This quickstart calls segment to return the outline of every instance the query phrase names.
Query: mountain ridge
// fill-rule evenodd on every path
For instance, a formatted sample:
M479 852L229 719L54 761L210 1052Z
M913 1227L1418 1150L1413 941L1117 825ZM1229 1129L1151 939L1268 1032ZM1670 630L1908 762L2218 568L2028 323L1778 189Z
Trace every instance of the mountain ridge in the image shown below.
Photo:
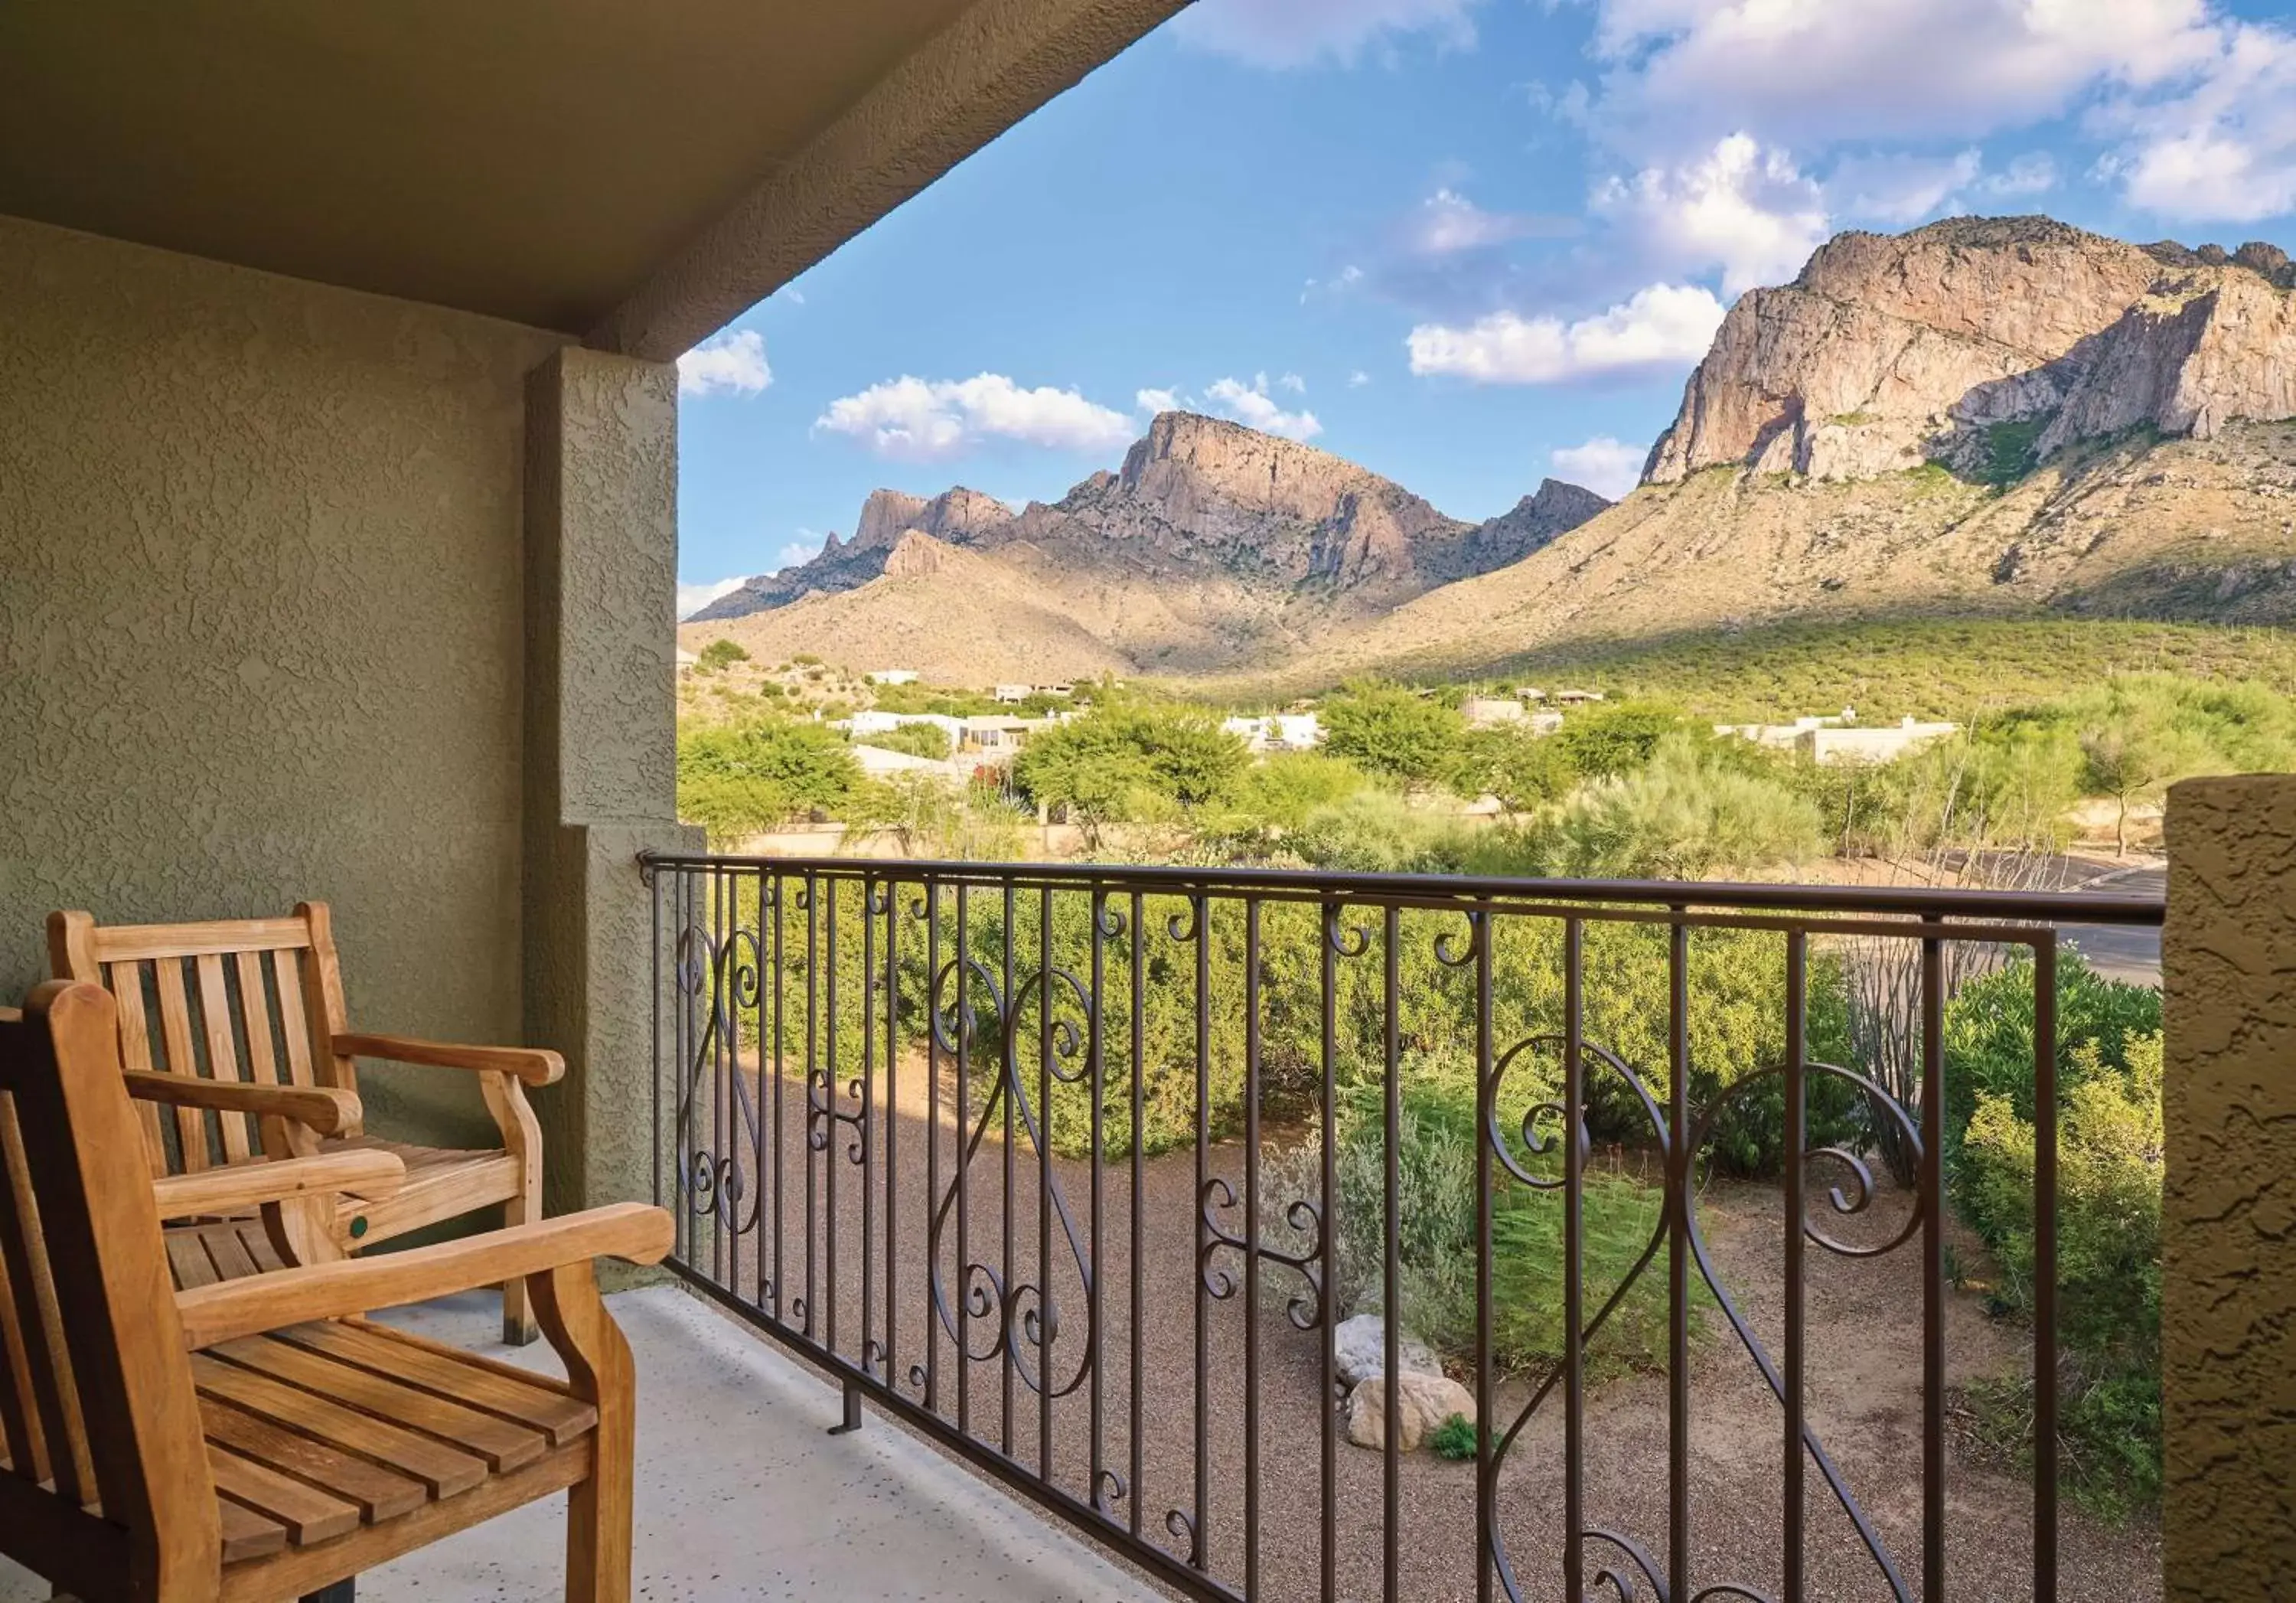
M1160 415L1117 472L1094 474L1058 502L1011 510L965 492L889 501L850 543L831 542L805 583L868 573L805 615L806 648L858 665L889 663L873 596L889 547L864 545L897 522L979 558L967 582L1007 586L1018 611L1056 610L1093 645L1064 634L1054 654L1221 684L1328 681L1355 672L1475 674L1572 639L1628 639L1809 618L2105 616L2279 624L2296 620L2296 266L2275 245L2130 244L2045 218L1955 218L1898 234L1843 234L1824 243L1792 284L1748 292L1730 311L1647 458L1643 482L1618 505L1552 481L1506 514L1475 525L1447 518L1403 487L1316 448L1188 414ZM966 683L979 677L979 651L963 641L904 665ZM739 626L770 654L780 634L765 610Z

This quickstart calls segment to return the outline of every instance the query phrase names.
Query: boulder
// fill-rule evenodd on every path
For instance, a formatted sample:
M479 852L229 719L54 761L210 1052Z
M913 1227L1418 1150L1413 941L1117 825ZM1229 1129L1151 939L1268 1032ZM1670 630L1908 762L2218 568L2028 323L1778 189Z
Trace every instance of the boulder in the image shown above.
M1382 1374L1385 1367L1385 1326L1381 1315L1364 1313L1342 1321L1334 1333L1336 1374L1342 1387L1353 1388L1367 1379ZM1398 1342L1398 1368L1404 1373L1441 1375L1441 1366L1433 1351L1423 1342L1406 1332Z
M1463 1385L1442 1375L1406 1371L1399 1378L1398 1393L1400 1451L1412 1451L1456 1414L1472 1423L1477 1413L1474 1397ZM1385 1445L1386 1385L1383 1378L1375 1377L1360 1383L1350 1394L1347 1405L1347 1432L1349 1442L1365 1449L1382 1450Z

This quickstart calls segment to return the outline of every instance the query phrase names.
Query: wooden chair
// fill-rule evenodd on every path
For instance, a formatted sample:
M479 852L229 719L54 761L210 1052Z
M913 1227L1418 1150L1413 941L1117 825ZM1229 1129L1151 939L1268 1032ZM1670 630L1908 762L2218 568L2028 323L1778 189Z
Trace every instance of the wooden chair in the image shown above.
M466 1046L350 1032L328 908L318 901L299 903L289 918L160 925L100 925L85 911L55 911L47 923L53 976L105 985L118 999L122 1055L130 1074L158 1072L213 1086L213 1100L177 1104L170 1122L143 1104L144 1139L154 1175L193 1171L263 1153L275 1157L357 1147L391 1152L406 1166L406 1182L390 1200L307 1201L281 1211L285 1232L244 1221L237 1240L259 1266L266 1240L290 1262L318 1262L476 1210L498 1206L510 1227L541 1218L542 1151L539 1130L523 1088L551 1084L564 1073L562 1056L548 1050ZM500 1148L466 1151L381 1141L362 1132L354 1059L362 1056L473 1073L502 1139ZM503 1287L504 1339L522 1344L536 1330L519 1284ZM291 1106L270 1092L279 1086L336 1096L332 1110L308 1096ZM235 1267L239 1253L223 1246L217 1268Z
M401 1164L389 1152L354 1149L152 1179L120 1067L117 1005L99 986L51 982L36 991L21 1022L0 1022L0 1549L83 1603L273 1603L309 1594L528 1501L569 1490L566 1598L586 1603L626 1603L629 1591L634 1391L630 1350L597 1295L593 1255L657 1262L672 1241L668 1215L639 1204L604 1208L422 1249L294 1268L175 1293L161 1242L161 1215L233 1209L352 1183L387 1192ZM570 1378L562 1384L357 1319L364 1311L497 1283L520 1278Z

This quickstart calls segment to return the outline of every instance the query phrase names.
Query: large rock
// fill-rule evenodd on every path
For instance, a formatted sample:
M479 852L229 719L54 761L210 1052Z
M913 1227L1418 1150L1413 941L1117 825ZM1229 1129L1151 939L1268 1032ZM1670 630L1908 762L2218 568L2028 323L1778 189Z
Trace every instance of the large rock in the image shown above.
M1334 1333L1335 1369L1341 1386L1353 1388L1366 1379L1383 1373L1385 1366L1385 1325L1382 1316L1364 1312L1340 1323ZM1435 1353L1424 1342L1406 1333L1399 1338L1398 1365L1402 1373L1441 1375L1441 1366Z
M1456 1414L1473 1424L1477 1413L1474 1397L1463 1385L1444 1376L1406 1372L1399 1377L1398 1388L1399 1450L1410 1452ZM1357 1385L1348 1399L1347 1429L1349 1441L1359 1447L1380 1451L1385 1447L1386 1382L1375 1376Z
M1645 482L1673 483L1717 464L1828 480L1859 480L1936 460L1991 473L2005 466L1992 430L2021 423L2036 462L2074 442L2148 424L2165 434L2205 434L2230 417L2280 418L2296 410L2296 372L2291 371L2292 313L2282 266L2267 249L2192 251L2172 243L2136 246L2039 218L1950 219L1898 236L1849 232L1826 243L1791 285L1750 292L1734 307L1686 389L1680 413L1647 459Z

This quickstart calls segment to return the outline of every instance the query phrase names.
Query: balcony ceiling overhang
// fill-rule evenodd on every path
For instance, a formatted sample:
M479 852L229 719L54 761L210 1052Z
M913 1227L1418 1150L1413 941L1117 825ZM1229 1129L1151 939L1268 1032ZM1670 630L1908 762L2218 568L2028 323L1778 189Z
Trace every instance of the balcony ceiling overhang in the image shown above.
M383 5L313 0L13 0L0 6L0 212L283 274L512 319L653 360L674 358L1180 9L1184 0L407 0Z

